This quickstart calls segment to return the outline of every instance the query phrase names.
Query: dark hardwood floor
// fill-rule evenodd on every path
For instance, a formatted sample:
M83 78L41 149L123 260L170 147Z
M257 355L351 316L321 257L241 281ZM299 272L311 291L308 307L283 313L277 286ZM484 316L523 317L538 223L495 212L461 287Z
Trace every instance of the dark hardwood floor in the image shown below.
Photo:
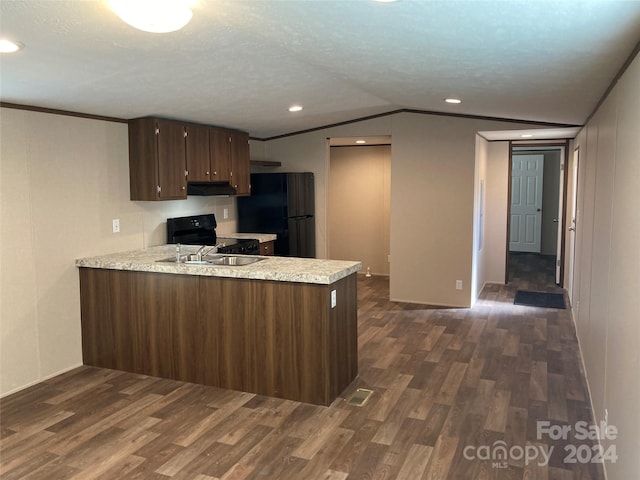
M580 420L593 421L575 333L569 311L513 306L514 286L488 285L473 309L443 309L388 301L388 280L378 277L359 278L359 377L344 394L349 394L360 386L374 391L363 407L352 406L340 399L325 407L103 369L81 367L1 400L0 476L4 479L219 479L498 479L603 480L601 465L565 462L565 457L582 442L572 438L553 440L538 431L538 421L553 426L571 426ZM540 456L552 450L547 465ZM525 461L524 452L538 457Z
M509 252L509 285L513 286L520 290L524 290L554 293L562 293L565 291L555 283L555 267L556 257L552 255L544 255L536 253L513 252Z

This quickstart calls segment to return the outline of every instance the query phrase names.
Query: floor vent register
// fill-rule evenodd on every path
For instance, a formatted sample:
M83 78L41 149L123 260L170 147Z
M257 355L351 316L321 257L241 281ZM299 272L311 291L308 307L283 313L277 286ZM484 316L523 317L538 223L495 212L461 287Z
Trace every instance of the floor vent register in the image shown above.
M362 388L358 388L352 395L346 398L346 402L351 405L362 407L368 400L373 392L374 391Z

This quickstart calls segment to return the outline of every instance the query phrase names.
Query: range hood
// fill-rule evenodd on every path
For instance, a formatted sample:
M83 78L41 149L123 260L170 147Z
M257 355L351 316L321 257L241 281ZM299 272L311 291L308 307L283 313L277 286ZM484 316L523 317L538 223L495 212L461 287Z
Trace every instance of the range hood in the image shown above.
M206 196L224 196L235 195L238 191L228 182L188 182L187 187L187 195Z

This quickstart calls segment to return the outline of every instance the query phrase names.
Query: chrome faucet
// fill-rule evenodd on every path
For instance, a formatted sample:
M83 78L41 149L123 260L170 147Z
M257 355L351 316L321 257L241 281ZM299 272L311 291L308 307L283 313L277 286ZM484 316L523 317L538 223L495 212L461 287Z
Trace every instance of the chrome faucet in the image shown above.
M202 261L202 257L208 254L213 250L215 249L215 252L217 252L218 247L221 247L225 245L224 243L220 243L211 247L204 254L203 252L207 247L207 245L203 245L203 246L199 248L196 254L197 261Z

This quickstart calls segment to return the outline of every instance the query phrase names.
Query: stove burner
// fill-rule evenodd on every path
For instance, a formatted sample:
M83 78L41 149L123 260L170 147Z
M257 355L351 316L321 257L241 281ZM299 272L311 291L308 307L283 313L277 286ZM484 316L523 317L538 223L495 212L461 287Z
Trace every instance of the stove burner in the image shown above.
M255 239L237 239L222 237L217 237L215 229L217 224L214 214L205 214L203 215L171 218L167 219L167 243L173 244L178 243L188 245L206 245L213 246L222 243L225 245L218 248L218 253L235 254L259 254L259 241Z

